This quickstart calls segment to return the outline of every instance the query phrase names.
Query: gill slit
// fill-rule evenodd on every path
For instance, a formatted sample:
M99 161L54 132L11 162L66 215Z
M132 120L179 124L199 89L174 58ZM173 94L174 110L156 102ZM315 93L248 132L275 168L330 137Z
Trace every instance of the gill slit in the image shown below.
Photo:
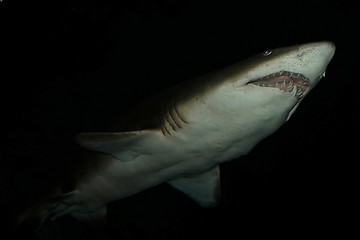
M178 110L175 102L174 101L173 108L175 113L179 119L179 121L180 119L183 123L188 124L190 123L186 121L181 115Z
M165 119L172 129L174 131L176 131L176 126L174 125L176 125L173 120L170 113L168 112L170 112L168 107L169 106L165 105L165 115L164 113Z
M182 128L181 122L181 118L178 115L175 109L175 102L174 100L171 104L171 107L169 109L169 114L174 123L178 128Z
M164 136L168 135L167 134L171 135L171 134L167 128L166 129L166 124L164 120L164 116L163 118L164 114L165 116L164 111L165 113L164 108L164 104L162 104L160 108L159 118L160 122L161 129Z
M170 104L165 103L161 105L159 117L160 123L161 128L163 135L171 135L171 130L175 132L179 129L183 127L183 123L188 124L188 122L184 120L184 118L180 115L178 110L177 110L175 101L170 101Z

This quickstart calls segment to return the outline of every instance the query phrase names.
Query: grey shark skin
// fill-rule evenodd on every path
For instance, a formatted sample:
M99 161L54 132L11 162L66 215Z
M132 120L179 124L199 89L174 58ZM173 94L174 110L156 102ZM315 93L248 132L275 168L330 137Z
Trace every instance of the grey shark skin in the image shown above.
M325 74L326 69L334 54L336 48L332 42L316 42L269 50L221 70L176 86L146 101L115 123L113 132L81 133L76 138L81 146L88 150L89 160L92 170L79 181L75 190L51 200L53 206L49 211L52 220L69 214L81 221L89 221L105 216L107 203L125 198L157 185L165 182L189 196L203 207L215 206L219 200L220 190L220 175L219 164L232 160L246 154L260 141L273 133L289 119L301 101Z

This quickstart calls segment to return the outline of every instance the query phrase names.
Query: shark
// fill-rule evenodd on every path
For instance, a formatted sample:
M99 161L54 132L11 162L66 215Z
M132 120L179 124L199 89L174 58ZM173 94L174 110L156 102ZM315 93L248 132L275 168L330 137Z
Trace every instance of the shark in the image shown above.
M263 139L272 134L289 120L303 99L325 75L326 70L335 52L335 44L329 41L319 41L266 50L247 59L208 74L181 83L159 93L134 106L134 108L114 121L111 129L103 132L83 132L76 135L76 140L85 151L88 165L86 174L78 180L74 189L48 200L50 206L46 214L50 219L55 220L68 214L83 222L91 222L106 217L108 203L123 199L163 183L167 183L188 196L202 207L212 207L217 205L220 200L220 164L236 159L248 153Z

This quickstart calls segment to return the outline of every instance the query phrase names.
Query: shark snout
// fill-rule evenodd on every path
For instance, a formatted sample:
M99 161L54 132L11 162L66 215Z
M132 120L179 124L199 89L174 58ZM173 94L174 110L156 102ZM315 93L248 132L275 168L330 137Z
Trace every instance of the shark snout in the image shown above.
M319 42L314 44L316 45L315 47L320 54L322 54L327 61L328 63L331 60L335 52L335 44L333 42L327 41L323 41L325 42Z
M323 41L319 42L314 42L302 45L299 46L297 55L300 62L300 65L302 69L302 73L314 84L318 82L325 74L326 69L331 60L334 55L335 51L335 43L328 41Z
M313 57L323 62L327 65L331 60L335 52L335 45L333 42L327 41L323 41L319 42L315 42L306 44L301 46L299 50L299 54L309 53L309 58Z

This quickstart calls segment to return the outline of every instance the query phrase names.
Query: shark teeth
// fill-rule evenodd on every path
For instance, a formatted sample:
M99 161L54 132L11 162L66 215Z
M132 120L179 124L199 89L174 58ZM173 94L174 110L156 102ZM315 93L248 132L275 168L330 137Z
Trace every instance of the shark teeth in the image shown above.
M300 99L304 96L308 89L310 84L310 80L300 73L296 73L287 71L278 71L280 72L273 73L255 80L250 81L249 84L257 85L263 87L270 87L277 88L285 92L287 92L296 97Z

